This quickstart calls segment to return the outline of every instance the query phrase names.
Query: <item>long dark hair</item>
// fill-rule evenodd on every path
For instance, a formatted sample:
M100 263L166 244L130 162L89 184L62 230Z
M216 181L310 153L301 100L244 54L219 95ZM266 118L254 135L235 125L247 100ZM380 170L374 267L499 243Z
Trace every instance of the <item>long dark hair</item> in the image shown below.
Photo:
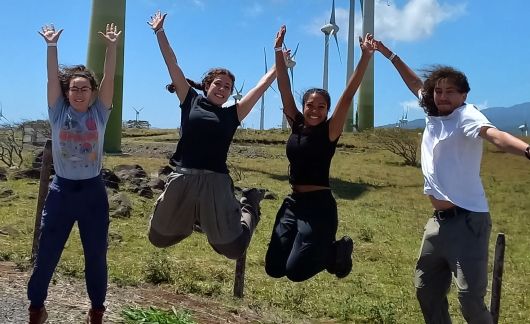
M202 90L204 95L207 96L206 90L208 87L218 75L227 75L232 81L232 85L230 93L232 93L234 88L235 82L235 77L232 72L227 69L223 68L212 68L206 72L203 76L201 83L196 82L187 78L186 79L190 86L198 90ZM165 87L170 93L174 93L176 90L175 84L169 84Z
M434 101L434 90L438 82L443 79L449 80L457 89L458 93L467 93L471 90L466 75L462 72L450 66L439 65L435 65L422 70L422 76L424 79L421 99L419 100L419 104L429 116L438 116L439 113Z

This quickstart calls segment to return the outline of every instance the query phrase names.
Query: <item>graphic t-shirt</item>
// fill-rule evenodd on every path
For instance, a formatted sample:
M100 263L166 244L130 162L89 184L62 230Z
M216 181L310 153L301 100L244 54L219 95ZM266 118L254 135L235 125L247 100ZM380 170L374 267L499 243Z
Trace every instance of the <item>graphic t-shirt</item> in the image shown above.
M52 152L55 172L60 177L73 180L89 179L98 176L101 170L105 127L110 115L110 110L98 99L92 104L86 112L79 112L66 103L63 96L59 96L59 98L53 107L49 107L48 111L52 134Z

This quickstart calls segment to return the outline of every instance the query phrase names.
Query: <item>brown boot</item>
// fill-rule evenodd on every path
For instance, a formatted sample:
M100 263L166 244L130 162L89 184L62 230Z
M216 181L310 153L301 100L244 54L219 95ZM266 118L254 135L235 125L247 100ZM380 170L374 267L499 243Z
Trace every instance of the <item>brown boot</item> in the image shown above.
M103 322L103 317L105 310L105 308L99 309L95 309L91 308L88 313L85 322L87 324L102 324Z
M48 316L47 312L44 306L40 308L34 308L30 306L28 310L29 312L29 324L43 324L47 320Z

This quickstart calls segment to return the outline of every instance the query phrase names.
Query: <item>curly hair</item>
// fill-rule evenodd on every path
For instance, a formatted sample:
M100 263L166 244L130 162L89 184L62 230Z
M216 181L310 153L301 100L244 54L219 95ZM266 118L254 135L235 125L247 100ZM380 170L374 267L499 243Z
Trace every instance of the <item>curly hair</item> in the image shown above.
M463 93L467 93L471 90L466 75L462 72L450 66L439 65L435 65L422 70L422 76L424 79L421 99L419 100L419 104L429 116L438 116L439 114L438 109L434 101L434 90L438 82L443 79L447 79L449 81L456 87L458 92Z
M205 73L201 82L202 83L198 83L192 80L186 78L186 79L190 86L198 90L202 90L205 96L207 95L207 90L208 86L212 83L215 78L220 75L227 75L232 81L232 86L230 92L231 93L233 92L235 83L235 78L234 74L227 69L223 68L212 68ZM169 84L165 87L170 93L174 93L176 90L175 84Z
M96 78L93 72L88 69L83 65L79 65L67 66L61 65L59 69L59 79L62 93L67 103L69 103L68 98L68 94L70 83L73 78L79 77L84 78L88 80L93 91L98 90L98 83Z

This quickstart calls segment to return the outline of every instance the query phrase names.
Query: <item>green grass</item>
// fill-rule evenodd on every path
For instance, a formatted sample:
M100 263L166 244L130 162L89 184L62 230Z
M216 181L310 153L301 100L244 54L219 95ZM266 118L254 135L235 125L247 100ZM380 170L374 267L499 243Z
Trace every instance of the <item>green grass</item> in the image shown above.
M197 323L193 321L190 313L186 311L176 311L175 307L171 311L167 311L152 307L147 309L133 308L129 308L122 311L122 316L124 319L126 324L144 323L159 324L192 324Z
M267 317L275 313L274 322L331 321L349 323L421 323L422 319L413 285L413 272L424 226L430 215L431 207L422 193L423 179L419 168L403 166L400 158L388 152L370 147L364 135L344 134L340 141L347 145L337 149L331 169L332 185L339 209L339 223L338 236L349 235L356 241L353 273L341 281L325 272L303 283L294 283L284 279L269 278L264 271L264 257L277 209L290 190L287 180L287 163L284 144L259 144L285 141L288 133L280 132L239 131L233 153L229 157L230 164L242 174L241 179L234 179L236 187L256 186L266 188L278 195L279 200L265 200L262 204L262 218L248 250L244 300L232 299L233 280L235 263L217 254L210 248L204 235L196 233L176 246L161 250L150 245L146 237L147 224L155 199L146 199L128 193L134 205L131 219L113 219L110 226L109 273L111 281L123 285L134 285L145 282L157 282L170 285L177 292L207 296L229 308L244 305ZM530 165L527 159L497 152L489 143L485 151L482 172L483 183L490 203L493 227L490 249L490 274L496 233L505 232L507 243L500 317L501 323L526 323L530 315L530 227L528 220L530 205ZM0 259L9 259L24 265L30 254L38 184L34 181L18 180L0 184L15 191L18 198L0 203L0 227L10 226L18 231L15 235L0 236ZM74 229L57 270L77 277L83 276L83 259L78 232ZM126 163L141 164L149 175L166 163L166 159L112 156L105 159L105 167ZM154 136L129 136L126 140L166 142L177 132L157 130ZM455 323L463 323L454 287L450 295L451 312ZM252 152L251 158L241 152Z

